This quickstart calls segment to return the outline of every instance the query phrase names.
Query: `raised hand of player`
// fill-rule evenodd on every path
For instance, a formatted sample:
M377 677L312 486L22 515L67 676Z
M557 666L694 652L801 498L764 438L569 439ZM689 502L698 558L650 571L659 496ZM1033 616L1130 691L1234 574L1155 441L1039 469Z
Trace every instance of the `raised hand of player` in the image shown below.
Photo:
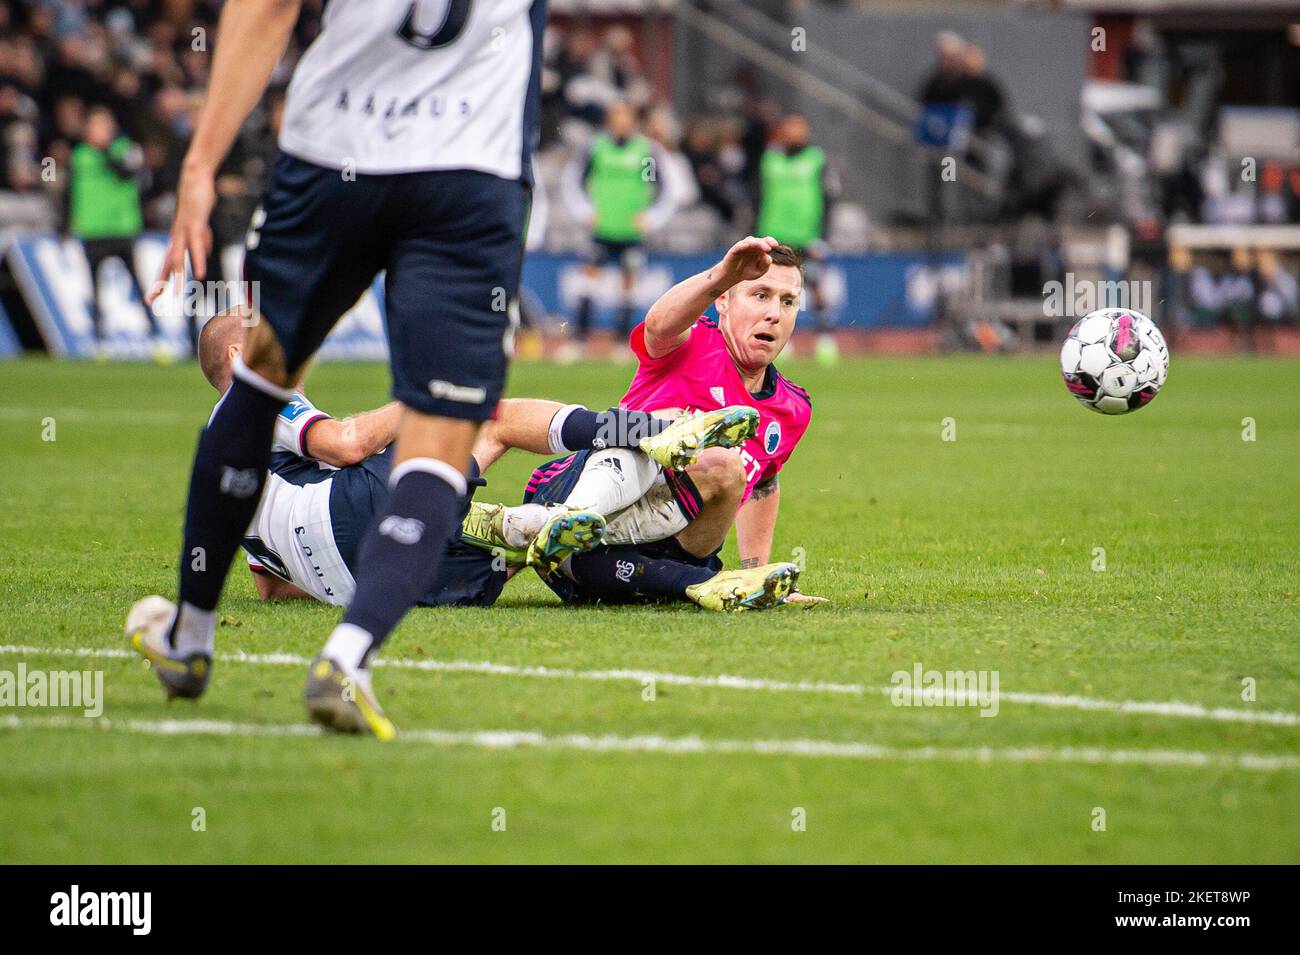
M214 243L209 223L216 199L215 177L212 171L190 168L183 170L177 192L177 208L170 232L169 243L158 275L153 285L146 295L146 303L151 303L166 289L169 279L174 279L179 287L184 278L185 259L188 252L194 278L198 281L205 279L207 260Z
M780 244L771 236L763 237L749 236L737 242L727 251L722 262L722 270L733 283L761 278L768 270L772 263L770 252Z

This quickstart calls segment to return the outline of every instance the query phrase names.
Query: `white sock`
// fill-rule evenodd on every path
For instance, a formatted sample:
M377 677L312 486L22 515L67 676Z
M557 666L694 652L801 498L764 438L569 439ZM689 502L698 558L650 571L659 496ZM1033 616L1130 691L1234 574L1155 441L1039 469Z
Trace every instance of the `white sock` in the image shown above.
M332 660L346 671L357 672L363 669L362 662L373 641L373 635L354 624L341 623L333 630L321 654Z
M548 510L544 505L530 503L506 508L503 514L502 527L502 536L507 546L517 549L526 548L541 529L547 518Z
M607 517L629 506L644 496L660 473L659 466L642 452L625 449L609 449L589 455L582 473L574 488L565 501L567 506L593 511Z
M562 429L569 416L576 410L585 407L577 404L571 404L563 407L554 414L548 429L548 445L551 453L566 453L572 450L565 447L562 438Z
M173 637L173 646L178 654L187 655L197 652L211 655L215 646L216 610L203 610L183 601L178 608L178 618Z

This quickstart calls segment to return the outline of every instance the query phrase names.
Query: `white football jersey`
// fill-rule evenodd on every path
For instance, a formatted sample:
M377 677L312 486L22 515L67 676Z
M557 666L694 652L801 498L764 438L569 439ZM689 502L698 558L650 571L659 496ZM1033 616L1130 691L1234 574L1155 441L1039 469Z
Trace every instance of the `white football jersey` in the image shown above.
M537 126L541 37L545 16L545 0L330 0L324 11L322 31L300 59L289 85L279 146L284 152L317 165L365 174L388 174L432 170L478 170L512 180L528 175L524 157L531 154Z
M258 508L242 542L251 567L259 568L289 582L321 602L342 606L349 603L355 591L355 582L336 546L330 511L331 477L323 473L336 471L332 466L309 458L303 439L310 425L328 416L299 393L281 410L274 425L273 458L289 454L300 460L300 467L287 469L285 476L273 469L268 475Z
M303 457L308 456L305 440L305 436L309 427L318 421L331 416L320 410L302 393L295 393L276 418L273 434L272 453L287 452ZM321 468L333 467L323 462L318 462Z

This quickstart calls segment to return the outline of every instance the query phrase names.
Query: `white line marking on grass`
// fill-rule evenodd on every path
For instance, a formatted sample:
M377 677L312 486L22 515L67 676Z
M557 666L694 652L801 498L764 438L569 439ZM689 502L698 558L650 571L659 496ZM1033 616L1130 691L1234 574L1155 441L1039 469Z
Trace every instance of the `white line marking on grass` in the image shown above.
M728 675L700 676L631 669L589 670L498 664L485 661L392 659L376 659L375 666L438 672L450 672L522 677L627 682L655 681L665 685L778 692L855 695L891 695L895 687L815 681L786 681ZM1300 727L1300 714L1286 711L1251 710L1216 707L1178 701L1118 701L1070 695L1006 691L998 693L1001 702L1125 715L1132 714ZM41 654L119 659L136 657L132 651L119 648L89 648L0 645L0 655ZM310 662L306 657L288 653L254 654L240 653L216 654L217 662L303 666ZM944 693L945 702L975 703L974 696Z
M528 748L598 752L660 753L678 755L717 754L764 755L880 761L934 762L1103 764L1160 767L1236 769L1267 772L1300 769L1300 757L1287 755L1229 754L1176 750L1113 750L1096 747L1030 747L996 748L894 747L869 743L806 739L741 740L683 737L570 734L548 735L533 731L413 729L400 733L398 741L448 747L465 746L494 750ZM323 735L320 729L308 724L255 724L208 720L135 720L0 716L0 729L83 729L166 736L191 735L297 737Z

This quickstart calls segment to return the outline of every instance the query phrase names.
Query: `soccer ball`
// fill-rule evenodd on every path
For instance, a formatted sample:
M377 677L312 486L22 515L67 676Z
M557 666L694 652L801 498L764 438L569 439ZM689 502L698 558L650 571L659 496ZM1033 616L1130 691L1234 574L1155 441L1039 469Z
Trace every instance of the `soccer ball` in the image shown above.
M1165 383L1169 364L1169 352L1161 332L1149 318L1131 309L1109 308L1091 312L1073 326L1061 350L1060 358L1063 377L1067 388L1086 407L1103 414L1124 414L1143 407L1153 399Z

